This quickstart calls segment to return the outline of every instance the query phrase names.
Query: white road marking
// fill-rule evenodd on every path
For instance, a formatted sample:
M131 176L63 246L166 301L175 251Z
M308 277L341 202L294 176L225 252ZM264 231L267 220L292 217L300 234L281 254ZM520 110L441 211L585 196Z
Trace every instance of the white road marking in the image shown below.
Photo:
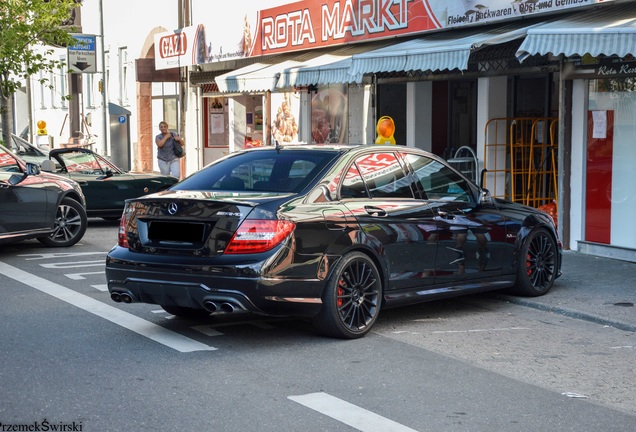
M209 325L198 325L200 326L195 326L191 327L191 328L204 334L207 336L219 336L224 335L224 334L214 329L213 326Z
M108 290L107 285L108 284L95 284L97 285L92 285L90 286L100 291L105 292Z
M73 280L82 280L87 279L83 276L88 275L103 275L105 271L100 271L96 272L87 272L81 273L65 274L65 276Z
M579 394L580 393L570 392L565 392L560 394L572 398L589 398L585 395Z
M105 266L105 260L97 260L95 261L69 262L43 264L39 265L45 268L57 269L78 268L84 267L99 266Z
M91 313L148 338L181 352L206 351L217 349L186 337L116 308L65 287L29 273L0 261L0 274L15 280Z
M74 257L90 255L98 255L96 254L102 255L105 257L108 252L67 252L61 253L56 253L31 254L22 254L17 256L22 257L26 257L25 260L35 260L44 259L61 258Z
M318 392L304 395L294 396L288 396L289 399L328 416L348 425L362 432L417 432L415 430L352 404L323 392Z
M510 328L504 328L482 329L459 330L439 331L433 331L432 334L439 334L443 333L447 334L456 333L462 333L485 332L489 332L506 331L527 330L531 330L530 328L518 327L512 327Z

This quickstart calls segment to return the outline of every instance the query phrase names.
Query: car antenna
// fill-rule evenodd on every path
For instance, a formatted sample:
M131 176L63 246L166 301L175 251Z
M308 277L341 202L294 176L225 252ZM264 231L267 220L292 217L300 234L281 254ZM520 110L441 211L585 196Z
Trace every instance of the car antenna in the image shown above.
M281 147L279 141L277 140L275 140L275 151L276 149L277 153L281 153L280 152Z

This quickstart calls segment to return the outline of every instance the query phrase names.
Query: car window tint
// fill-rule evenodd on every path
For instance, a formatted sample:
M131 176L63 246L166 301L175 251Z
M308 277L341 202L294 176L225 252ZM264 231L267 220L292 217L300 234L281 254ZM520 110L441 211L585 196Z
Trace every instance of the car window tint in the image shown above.
M21 140L19 137L13 135L11 136L13 145L12 148L13 151L20 156L43 156L44 153L36 149L36 148Z
M4 150L5 149L0 148L0 171L3 172L18 173L22 171L15 158L11 154Z
M100 175L104 173L97 159L91 153L77 152L71 152L69 153L63 153L59 156L63 161L66 168L67 172L94 175Z
M394 153L374 153L359 157L356 161L345 178L341 195L344 197L365 197L368 190L369 196L373 198L413 198L413 193L410 185L411 181L406 175L402 167ZM359 178L361 175L364 185L359 184Z
M340 194L342 199L351 198L363 198L368 197L368 193L366 187L362 178L359 172L357 165L354 163L347 172L343 181Z
M277 151L272 149L246 152L237 154L213 164L187 178L172 189L245 191L262 192L287 192L298 191L311 181L326 165L337 157L338 152L299 150L285 150Z
M408 154L404 156L413 168L415 175L419 182L426 198L430 200L436 200L469 202L473 201L469 186L465 180L450 168L435 160L427 157L413 154Z

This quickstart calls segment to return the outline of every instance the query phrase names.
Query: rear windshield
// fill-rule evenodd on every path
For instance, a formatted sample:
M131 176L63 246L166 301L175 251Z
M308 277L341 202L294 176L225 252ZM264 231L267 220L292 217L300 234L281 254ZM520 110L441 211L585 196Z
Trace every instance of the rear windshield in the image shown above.
M170 189L175 190L236 191L271 192L297 192L303 189L339 155L338 151L318 150L282 150L278 152L273 149L246 152L224 159L205 168L189 177Z

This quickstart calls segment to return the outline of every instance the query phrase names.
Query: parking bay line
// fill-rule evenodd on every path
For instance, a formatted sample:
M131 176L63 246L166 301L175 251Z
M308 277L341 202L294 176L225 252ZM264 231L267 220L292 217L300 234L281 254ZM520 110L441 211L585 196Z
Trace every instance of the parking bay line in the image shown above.
M9 265L0 261L0 273L8 277L68 303L148 338L181 352L208 351L217 349L184 336L142 319L132 314L123 311L87 296L76 292L70 289Z
M295 396L288 396L289 399L316 411L326 415L363 432L383 432L387 431L398 432L417 432L417 431L386 418L323 392L319 392L310 394Z

